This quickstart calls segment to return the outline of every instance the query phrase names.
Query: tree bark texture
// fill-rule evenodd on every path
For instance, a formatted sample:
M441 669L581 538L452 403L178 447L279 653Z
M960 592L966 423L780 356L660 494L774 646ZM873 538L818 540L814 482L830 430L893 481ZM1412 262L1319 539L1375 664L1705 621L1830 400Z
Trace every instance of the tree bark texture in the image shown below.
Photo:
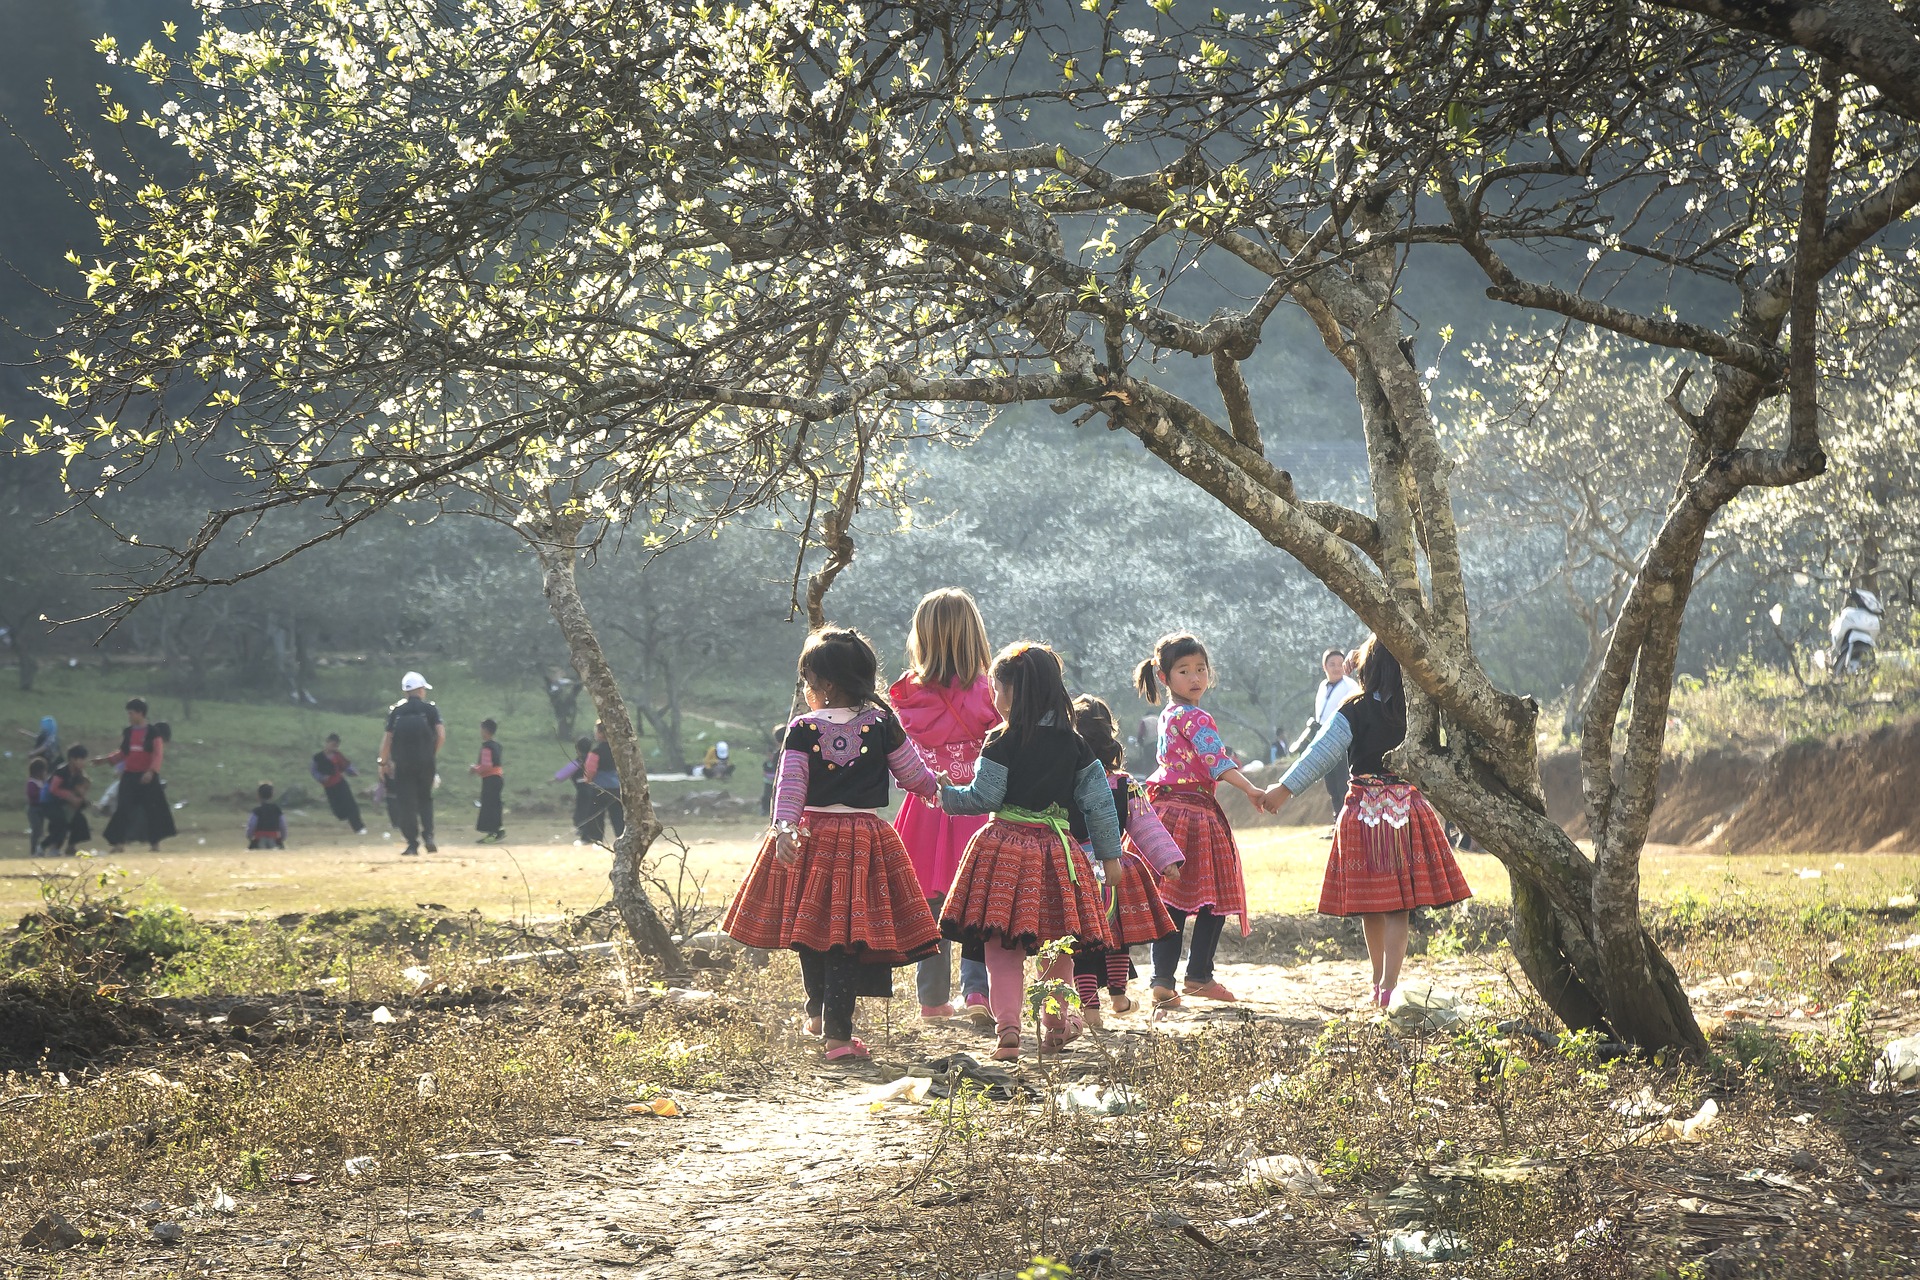
M684 958L639 878L640 862L662 829L650 800L646 769L633 722L581 597L574 568L582 522L575 516L556 516L534 531L532 541L542 564L544 596L567 644L572 662L594 703L621 780L621 801L625 814L625 831L615 839L610 879L613 903L633 941L643 953L661 965L669 979L684 979L688 972Z

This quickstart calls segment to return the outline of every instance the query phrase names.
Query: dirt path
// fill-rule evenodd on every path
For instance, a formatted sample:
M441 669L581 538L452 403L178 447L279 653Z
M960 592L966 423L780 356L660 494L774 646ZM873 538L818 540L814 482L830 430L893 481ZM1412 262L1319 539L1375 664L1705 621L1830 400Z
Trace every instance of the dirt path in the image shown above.
M932 1128L915 1107L886 1107L877 1114L860 1095L903 1074L915 1063L959 1050L983 1056L994 1041L958 1022L874 1034L875 1061L856 1071L812 1066L809 1050L795 1046L790 1073L757 1095L690 1095L682 1120L610 1121L582 1127L570 1140L466 1176L463 1201L434 1207L413 1231L427 1274L465 1277L702 1276L741 1280L781 1277L844 1278L853 1260L883 1245L871 1237L868 1203L897 1193L932 1146ZM1335 961L1285 967L1261 964L1221 965L1220 978L1245 998L1238 1006L1202 1005L1150 1025L1143 1013L1114 1018L1088 1042L1114 1044L1149 1034L1189 1034L1246 1016L1300 1023L1304 1033L1354 1006L1367 987L1363 962ZM1502 980L1498 973L1470 959L1423 966L1422 974L1466 992ZM466 1203L484 1210L481 1221L468 1221ZM1076 1055L1070 1050L1062 1065L1070 1080Z

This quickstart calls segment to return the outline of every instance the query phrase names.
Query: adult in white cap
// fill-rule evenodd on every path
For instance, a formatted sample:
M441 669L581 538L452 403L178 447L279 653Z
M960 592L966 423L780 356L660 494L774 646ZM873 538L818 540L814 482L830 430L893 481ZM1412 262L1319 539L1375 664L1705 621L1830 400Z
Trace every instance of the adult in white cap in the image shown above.
M423 696L432 687L420 673L409 671L401 678L402 699L389 709L378 762L388 792L392 814L407 841L403 856L417 856L422 842L429 853L436 852L432 793L438 751L444 745L446 729L436 705Z

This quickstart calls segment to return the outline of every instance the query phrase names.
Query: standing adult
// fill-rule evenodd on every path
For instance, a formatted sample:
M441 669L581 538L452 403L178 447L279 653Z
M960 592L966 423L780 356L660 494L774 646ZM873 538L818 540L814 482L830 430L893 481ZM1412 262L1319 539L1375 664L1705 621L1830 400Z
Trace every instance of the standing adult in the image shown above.
M1313 714L1304 732L1289 748L1289 754L1297 754L1320 734L1348 699L1362 692L1360 685L1350 673L1346 654L1335 647L1323 651L1322 668L1325 679L1316 687ZM1324 785L1336 815L1344 802L1349 782L1349 771L1344 763L1338 763L1324 777Z
M432 793L438 753L445 741L446 730L437 706L424 697L432 687L420 673L409 671L402 677L402 699L389 709L378 762L388 795L391 815L407 840L402 856L417 856L423 841L428 853L436 852Z
M161 841L177 833L161 775L170 733L167 725L148 723L148 703L136 697L124 704L129 722L123 731L119 750L105 758L105 763L121 768L116 804L104 832L112 853L120 853L129 841L145 842L157 853Z

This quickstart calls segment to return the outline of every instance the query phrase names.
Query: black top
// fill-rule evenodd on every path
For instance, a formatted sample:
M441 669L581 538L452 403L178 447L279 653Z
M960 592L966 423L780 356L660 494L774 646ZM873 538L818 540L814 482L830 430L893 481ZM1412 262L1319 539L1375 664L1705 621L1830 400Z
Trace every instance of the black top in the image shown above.
M981 755L1007 769L1007 789L1003 804L1041 812L1056 803L1068 812L1077 831L1084 831L1084 822L1073 796L1077 776L1095 757L1085 742L1071 729L1045 725L1030 730L1024 742L1017 744L1001 729L989 734Z
M808 764L806 805L819 807L839 805L863 809L884 809L890 801L891 773L887 757L907 742L904 730L890 709L870 708L846 723L838 724L808 716L799 717L787 727L784 749L805 754Z
M1349 755L1350 772L1355 776L1369 774L1380 775L1390 773L1383 761L1384 755L1402 743L1406 733L1405 704L1398 698L1390 703L1374 700L1370 694L1362 693L1345 702L1338 713L1348 720L1352 733Z
M480 745L479 750L482 758L480 762L483 766L502 767L503 763L503 754L501 746L497 740L485 740Z
M390 708L386 721L386 730L393 735L389 762L397 770L431 770L437 751L437 735L435 731L442 721L436 705L423 699L403 698Z
M390 707L385 724L386 731L393 732L405 717L424 716L429 730L442 724L441 716L435 703L423 699L403 698Z
M1124 837L1131 816L1130 799L1138 790L1138 783L1124 771L1108 773L1108 782L1115 806L1117 823ZM1069 810L1072 820L1072 835L1084 845L1090 838L1085 826L1084 816L1075 804Z
M266 834L278 834L283 820L281 807L277 804L272 802L263 802L251 812L256 821L255 835Z
M80 788L91 781L83 768L77 768L69 762L52 770L48 779L50 788L54 781L58 780L62 788L70 794L77 794ZM47 797L51 800L55 798L50 789Z

